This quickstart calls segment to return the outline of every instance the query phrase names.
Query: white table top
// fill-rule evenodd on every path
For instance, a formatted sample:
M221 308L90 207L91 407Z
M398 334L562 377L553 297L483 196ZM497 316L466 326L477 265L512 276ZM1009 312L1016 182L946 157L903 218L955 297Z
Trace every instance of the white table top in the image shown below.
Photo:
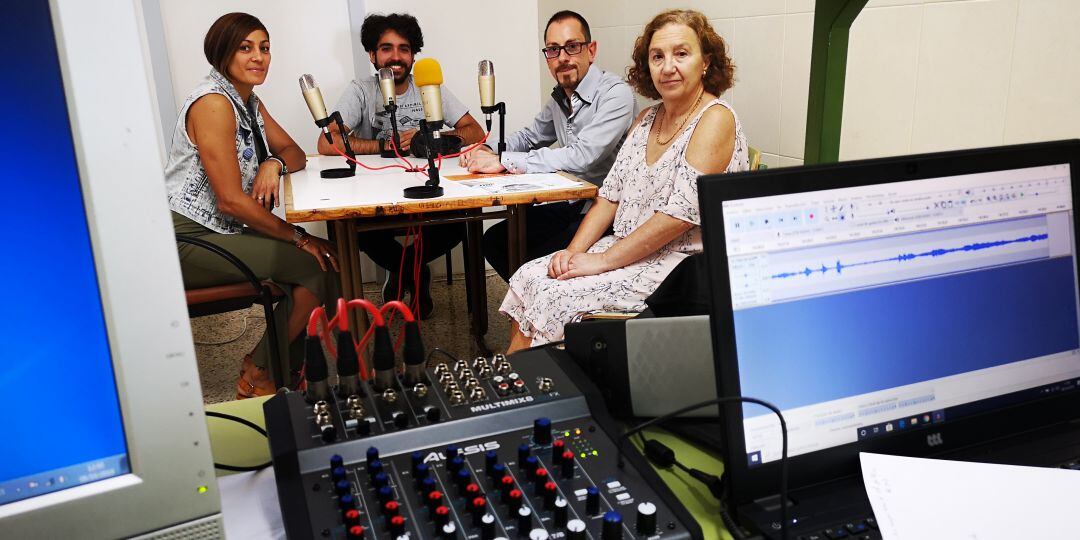
M403 196L403 188L423 185L428 179L427 172L406 172L400 168L372 171L357 166L356 176L345 178L322 178L319 173L324 169L345 167L347 163L344 157L323 156L308 157L306 169L290 174L286 182L286 218L291 222L377 215L439 211L547 201L595 197L596 186L570 177L552 174L524 175L471 175L459 165L457 158L444 159L440 168L441 185L445 191L443 196L430 199L409 199ZM358 156L358 161L373 168L402 163L398 160L373 156ZM508 185L509 190L501 193L467 184L471 179ZM426 160L408 158L416 166L426 165ZM448 178L455 175L460 181Z

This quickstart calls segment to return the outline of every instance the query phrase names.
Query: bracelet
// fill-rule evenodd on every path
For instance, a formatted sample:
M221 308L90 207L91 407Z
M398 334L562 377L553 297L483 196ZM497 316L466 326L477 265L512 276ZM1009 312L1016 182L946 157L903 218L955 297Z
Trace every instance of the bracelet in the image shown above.
M286 165L283 159L275 155L271 155L266 158L266 162L272 160L278 162L280 166L279 178L284 176L284 175L288 174L288 170Z
M296 247L301 248L310 242L310 238L305 229L297 225L294 227L293 242Z

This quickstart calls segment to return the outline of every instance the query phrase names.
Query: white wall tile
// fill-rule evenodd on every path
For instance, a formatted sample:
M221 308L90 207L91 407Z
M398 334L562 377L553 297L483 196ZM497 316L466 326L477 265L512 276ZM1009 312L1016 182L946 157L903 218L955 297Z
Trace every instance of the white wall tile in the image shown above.
M791 14L798 13L813 13L815 9L815 0L786 0L785 13Z
M1003 141L1005 106L1009 83L1017 8L1016 0L991 0L982 2L954 2L924 5L923 27L919 51L919 68L911 147L912 152L920 152L997 145Z
M765 165L769 169L777 168L781 166L780 161L780 156L771 153L767 153L763 152L761 156L761 163Z
M737 0L734 4L731 16L736 18L743 17L753 17L771 15L780 15L785 13L786 4L786 0Z
M1014 143L1076 137L1080 136L1080 65L1076 54L1080 49L1080 4L1074 0L1024 0L1019 6L1015 46L1013 51L1012 74L1007 106L1004 143Z
M625 67L628 63L629 54L626 50L624 42L624 33L622 27L592 28L592 39L597 42L597 56L595 64L602 69L622 76L625 72Z
M912 127L912 112L914 108L919 38L922 21L922 6L865 9L853 23L850 34L841 136L840 156L842 160L903 154L909 151Z
M734 19L715 19L709 21L713 28L724 40L727 47L727 53L730 58L734 58ZM729 104L735 107L733 91L729 90L719 96ZM736 65L736 85L739 76L738 65Z
M778 154L780 145L779 125L781 73L783 42L784 22L783 16L736 18L734 25L735 45L733 58L737 67L737 83L733 90L738 106L737 111L750 144L763 152Z
M804 151L812 39L813 13L786 15L784 21L784 43L783 52L780 120L780 155L802 159Z
M620 24L627 25L645 25L658 14L668 9L687 9L699 11L709 18L719 18L732 17L737 10L736 5L748 0L674 0L666 2L654 0L624 0L625 8L621 13L623 18Z
M870 8L890 6L913 5L919 5L923 4L923 0L869 0L863 10Z
M797 167L803 165L803 160L789 157L781 155L778 159L779 162L778 167Z

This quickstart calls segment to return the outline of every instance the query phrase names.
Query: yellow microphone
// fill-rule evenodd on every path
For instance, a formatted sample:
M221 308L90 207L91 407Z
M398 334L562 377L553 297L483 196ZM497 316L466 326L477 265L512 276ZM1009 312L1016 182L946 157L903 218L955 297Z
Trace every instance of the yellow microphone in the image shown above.
M441 67L435 59L425 58L415 62L413 70L414 81L420 91L425 120L431 127L433 131L439 129L444 119L443 115L441 97L441 86L443 79Z

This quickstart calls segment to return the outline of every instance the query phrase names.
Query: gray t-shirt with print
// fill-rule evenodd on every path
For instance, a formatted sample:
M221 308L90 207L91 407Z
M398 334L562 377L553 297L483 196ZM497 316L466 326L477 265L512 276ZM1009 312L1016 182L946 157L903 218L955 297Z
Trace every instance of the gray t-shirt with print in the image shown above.
M387 140L391 137L390 124L390 116L382 106L382 96L377 75L366 78L352 81L334 108L341 113L343 121L352 130L350 135L363 139L378 139ZM396 117L399 132L419 128L420 122L424 117L420 93L410 74L406 93L397 97L397 106ZM444 123L452 128L469 110L444 86L441 93Z

